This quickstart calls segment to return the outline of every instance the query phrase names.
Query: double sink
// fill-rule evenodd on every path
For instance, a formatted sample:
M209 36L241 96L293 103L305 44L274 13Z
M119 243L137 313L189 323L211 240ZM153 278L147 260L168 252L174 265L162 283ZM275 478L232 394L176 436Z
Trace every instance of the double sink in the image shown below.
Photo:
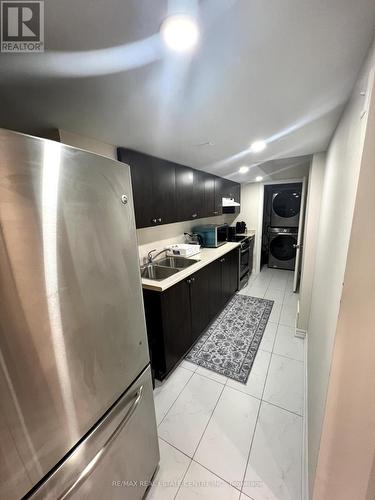
M200 260L181 257L165 257L165 258L154 261L145 265L141 267L141 277L158 281L165 279L185 269L198 262Z

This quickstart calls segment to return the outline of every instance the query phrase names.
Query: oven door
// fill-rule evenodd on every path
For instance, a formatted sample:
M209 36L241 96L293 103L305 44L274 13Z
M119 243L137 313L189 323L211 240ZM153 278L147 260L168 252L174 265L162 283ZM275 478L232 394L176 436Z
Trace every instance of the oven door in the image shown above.
M249 272L249 267L250 257L249 246L245 247L247 248L241 249L240 258L240 277L242 277L245 273Z

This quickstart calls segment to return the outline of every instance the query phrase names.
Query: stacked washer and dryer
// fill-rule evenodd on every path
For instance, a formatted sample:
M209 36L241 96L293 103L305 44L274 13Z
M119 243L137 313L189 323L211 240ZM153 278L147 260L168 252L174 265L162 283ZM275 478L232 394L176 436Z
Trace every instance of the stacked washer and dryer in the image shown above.
M296 258L296 251L298 239L298 230L300 214L302 185L297 184L292 187L281 185L275 186L271 194L270 207L270 223L268 227L268 267L289 270L294 270Z

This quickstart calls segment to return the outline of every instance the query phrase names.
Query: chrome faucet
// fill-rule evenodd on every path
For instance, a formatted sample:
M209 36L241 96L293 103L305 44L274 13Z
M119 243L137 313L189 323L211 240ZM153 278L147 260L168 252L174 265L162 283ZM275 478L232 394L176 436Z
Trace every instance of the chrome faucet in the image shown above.
M154 249L148 252L147 260L150 265L154 260L157 257L168 250L169 249L165 248L153 256L152 253L156 251L156 249Z

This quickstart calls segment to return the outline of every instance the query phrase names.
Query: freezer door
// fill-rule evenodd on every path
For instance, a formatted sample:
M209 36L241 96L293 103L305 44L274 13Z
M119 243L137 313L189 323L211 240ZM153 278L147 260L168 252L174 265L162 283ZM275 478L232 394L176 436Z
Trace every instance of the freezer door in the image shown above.
M14 481L20 484L35 484L81 439L145 368L149 362L129 168L124 164L57 143L0 130L0 391L2 420L25 471L14 468Z
M150 368L148 368L126 393L103 420L71 454L51 477L31 496L31 500L60 500L70 498L78 500L88 499L93 500L116 499L138 500L142 498L159 462L159 454Z

